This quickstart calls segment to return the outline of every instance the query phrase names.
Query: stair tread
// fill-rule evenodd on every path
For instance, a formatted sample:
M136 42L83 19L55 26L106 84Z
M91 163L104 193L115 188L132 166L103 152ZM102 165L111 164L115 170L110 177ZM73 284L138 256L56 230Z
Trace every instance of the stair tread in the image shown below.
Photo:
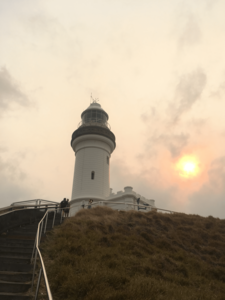
M9 256L11 255L4 256L6 255L2 256L0 252L0 258L6 258L19 259L26 259L27 261L27 258L26 257L16 256ZM30 256L29 255L29 257L30 257Z
M32 297L28 295L24 295L24 293L10 293L0 292L0 296L17 296L30 297L28 298Z
M31 247L24 246L18 247L19 246L13 247L15 246L9 246L1 245L3 247L0 248L0 252L2 248L3 251L9 250L7 249L13 248L13 250L18 250L25 249L23 250L27 249L25 250L30 251L32 252L33 247L29 246Z
M31 283L31 281L25 282L16 282L6 281L0 280L0 285L1 283L8 284L23 285L30 285Z
M5 241L12 241L15 242L13 241L18 242L18 238L9 238L8 236L6 237L0 237L0 240ZM23 241L31 243L30 242L32 241L25 239Z
M34 273L30 272L23 272L9 271L0 271L0 274L13 275L31 275Z
M8 254L14 254L15 255L10 255L10 259L11 257L15 259L21 258L19 259L31 259L31 254L28 253L28 254L19 253L15 252L7 253L7 254L5 253L1 253L0 251L0 258L9 258Z

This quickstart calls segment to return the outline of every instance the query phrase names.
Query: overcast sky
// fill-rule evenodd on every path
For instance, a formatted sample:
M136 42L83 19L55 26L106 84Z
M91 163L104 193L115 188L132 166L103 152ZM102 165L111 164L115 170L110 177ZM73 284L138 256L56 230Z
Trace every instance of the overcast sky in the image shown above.
M115 193L128 185L133 186L135 191L150 199L155 199L157 207L188 213L225 218L225 37L225 1L221 0L134 0L34 0L0 0L0 208L16 201L38 198L56 201L71 197L75 156L70 144L71 136L80 121L80 114L90 105L90 94L99 99L102 107L109 115L109 122L116 137L117 146L112 155L111 164L110 184ZM178 161L185 156L192 156L198 161L199 175L189 178L182 177L176 167Z

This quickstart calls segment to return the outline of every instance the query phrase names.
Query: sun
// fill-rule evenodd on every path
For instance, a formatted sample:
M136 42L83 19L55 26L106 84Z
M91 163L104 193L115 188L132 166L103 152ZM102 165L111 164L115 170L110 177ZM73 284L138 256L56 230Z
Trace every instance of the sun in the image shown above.
M185 162L183 168L183 170L187 173L194 173L194 172L196 168L196 164L193 162Z
M177 162L176 167L177 171L178 171L180 176L186 178L191 178L196 177L199 173L199 163L195 156L184 156Z

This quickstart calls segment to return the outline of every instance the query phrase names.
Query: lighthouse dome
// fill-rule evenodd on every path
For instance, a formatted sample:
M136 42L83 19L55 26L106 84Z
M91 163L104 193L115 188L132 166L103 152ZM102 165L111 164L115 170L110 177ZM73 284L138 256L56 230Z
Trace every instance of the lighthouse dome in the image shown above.
M82 125L86 125L92 123L96 123L96 125L106 125L104 126L108 127L107 120L108 122L108 115L101 107L101 105L95 102L94 102L90 104L90 105L86 110L82 112L81 117L82 121Z

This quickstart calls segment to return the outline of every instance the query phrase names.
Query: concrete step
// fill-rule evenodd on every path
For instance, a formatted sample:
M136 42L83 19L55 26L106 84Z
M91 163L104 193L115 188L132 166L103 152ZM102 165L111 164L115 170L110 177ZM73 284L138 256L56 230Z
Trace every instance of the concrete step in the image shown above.
M38 226L30 226L28 227L17 227L10 230L9 233L15 232L19 232L26 233L27 231L31 232L35 232L36 234ZM52 229L52 222L48 222L46 228L46 229L50 230L48 229ZM54 228L55 227L60 225L60 222L55 222L54 224ZM44 230L45 226L45 225L44 223L42 230Z
M1 260L0 265L0 271L5 272L32 272L33 270L33 266L31 264L23 263L6 262L2 262Z
M23 227L18 227L11 230L9 231L20 230L21 232L32 231L37 231L38 226L30 226L25 228ZM52 228L52 224L47 224L48 229L49 228ZM44 229L44 224L43 227Z
M0 299L3 300L33 300L34 297L26 295L24 295L16 293L17 294L9 293L0 293Z
M42 219L39 219L37 220L33 223L28 224L24 225L19 226L22 227L23 227L23 228L31 226L37 226L38 224ZM55 217L55 222L59 222L61 221L61 217L57 217L56 219ZM48 222L46 223L53 223L53 218L48 218ZM45 220L43 221L44 223L45 225ZM64 219L63 217L62 220Z
M6 237L8 239L21 240L34 241L35 238L32 236L27 235L29 236L27 236L23 234L21 235L13 235L13 233L11 234L12 233L8 233ZM1 246L1 242L0 244Z
M19 231L15 231L13 232L9 232L8 234L8 238L15 239L22 239L31 240L36 238L36 231L32 232L31 230L31 232L29 231L25 233L24 231L24 233ZM51 231L53 229L46 229L46 232L42 231L42 236Z
M0 292L11 293L23 293L27 292L30 287L31 287L31 283L30 282L28 283L9 282L5 281L0 281Z
M0 250L0 254L3 253L14 253L29 254L27 255L32 254L33 246L28 248L23 246L19 247L18 248L16 244L16 248L15 245L7 246L2 246L1 244Z
M32 252L30 253L21 253L15 252L11 251L13 252L9 252L5 251L7 252L0 251L0 259L4 257L10 257L8 256L13 257L22 258L27 259L25 258L30 259L31 257Z
M28 249L33 248L34 243L35 239L29 240L16 239L4 238L5 239L0 239L0 248L3 247L24 247Z
M0 255L0 267L2 263L20 264L30 264L30 260L31 258L30 255L28 259L28 257L23 258L25 257L13 256L8 256L10 255L6 256Z
M26 231L24 230L18 229L16 230L10 231L9 234L14 235L22 235L26 236L31 235L36 235L37 231L38 230L27 229ZM52 230L52 227L46 227L46 231L48 231ZM44 232L44 228L43 227L42 233Z
M23 232L25 233L18 231L12 231L14 232L9 232L8 235L10 237L19 237L23 238L24 237L29 238L33 238L33 240L36 236L36 232Z
M30 272L16 272L4 271L0 271L0 281L17 282L27 282L32 280L32 273Z

